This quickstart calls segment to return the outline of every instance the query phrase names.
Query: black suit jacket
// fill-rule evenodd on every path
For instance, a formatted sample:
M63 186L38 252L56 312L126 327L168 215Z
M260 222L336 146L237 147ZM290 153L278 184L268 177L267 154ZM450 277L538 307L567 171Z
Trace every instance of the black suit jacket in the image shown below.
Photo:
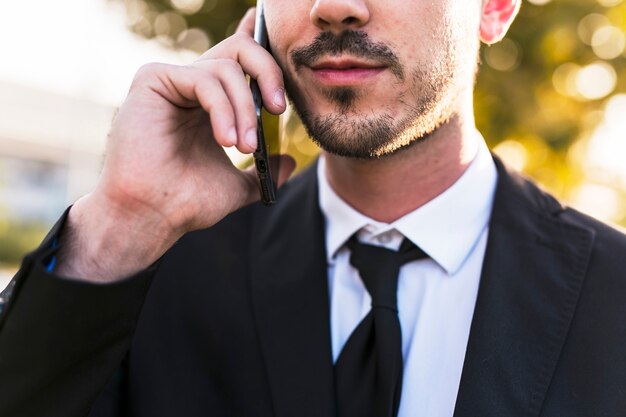
M120 416L178 416L333 417L334 409L329 310L324 241L324 222L318 206L315 170L310 170L283 188L278 205L269 209L256 204L236 212L212 228L187 235L170 250L158 265L117 285L97 286L60 279L45 272L41 264L53 253L47 242L25 261L0 322L0 417L50 416ZM497 416L626 416L626 238L620 233L561 204L498 162L499 179L495 198L486 253L454 417Z

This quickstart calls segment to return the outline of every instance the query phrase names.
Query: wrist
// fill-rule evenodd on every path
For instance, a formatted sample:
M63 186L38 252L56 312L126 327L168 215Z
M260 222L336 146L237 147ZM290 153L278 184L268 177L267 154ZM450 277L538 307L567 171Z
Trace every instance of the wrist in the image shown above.
M127 207L116 204L100 194L93 193L78 200L69 212L67 222L60 240L61 244L56 271L59 275L88 281L105 283L117 281L141 271L156 261L174 244L181 234L171 227L165 219L150 210L131 210Z

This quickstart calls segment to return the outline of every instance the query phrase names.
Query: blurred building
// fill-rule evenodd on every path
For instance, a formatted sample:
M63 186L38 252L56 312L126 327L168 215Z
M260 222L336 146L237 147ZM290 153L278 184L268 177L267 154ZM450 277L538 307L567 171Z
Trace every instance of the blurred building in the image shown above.
M41 232L49 228L71 202L91 189L97 180L107 133L115 108L88 101L5 82L0 82L0 179L0 229L10 229L6 232L21 235L20 227L31 227L36 224ZM0 268L0 289L14 271ZM10 235L1 241L3 245L18 245L19 241L13 242ZM3 247L1 252L6 252L13 248Z
M0 196L0 211L2 218L22 221L52 223L69 203L92 188L97 178L107 133L114 111L112 107L24 86L0 82L0 116Z

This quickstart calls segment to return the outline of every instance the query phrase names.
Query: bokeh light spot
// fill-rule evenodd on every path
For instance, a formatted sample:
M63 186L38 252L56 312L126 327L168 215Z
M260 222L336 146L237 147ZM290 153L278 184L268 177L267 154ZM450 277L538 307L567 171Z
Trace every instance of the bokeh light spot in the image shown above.
M218 0L206 0L204 1L204 5L202 8L202 12L205 13L209 13L217 6L218 2Z
M581 67L574 63L565 63L558 67L553 73L552 82L555 89L561 95L569 97L574 97L578 94L577 83L577 75Z
M593 170L596 177L605 177L609 181L615 184L615 177L619 178L623 184L626 184L626 164L624 164L624 155L626 155L626 137L624 133L626 130L626 94L616 94L608 100L605 106L603 114L603 119L591 137L585 152L585 157L589 164L588 168Z
M520 49L516 42L510 39L506 38L500 42L495 44L490 47L485 49L485 60L489 66L499 71L511 71L517 68L521 60L520 57Z
M619 28L612 26L603 26L596 30L592 36L591 45L594 52L599 58L606 59L613 59L621 55L624 51L626 44L626 38L623 32Z
M149 6L145 2L141 0L129 0L125 3L127 15L126 13L128 23L131 27L141 23L142 20L145 21L145 13L149 10Z
M179 11L185 14L193 14L199 11L204 5L204 0L170 0L173 7Z
M584 44L591 45L592 43L592 39L594 34L599 28L612 25L610 21L606 16L597 13L593 13L586 16L580 20L577 30L579 37Z
M620 195L613 189L606 185L590 183L586 183L578 187L573 199L573 203L578 209L599 219L605 221L610 221L616 218L620 210Z
M196 52L200 54L204 52L211 47L212 42L206 32L198 28L190 28L190 29L183 31L179 36L176 43L177 47L190 50Z
M528 160L528 152L524 146L516 140L509 139L500 143L493 149L494 153L504 160L507 164L516 170L521 171L525 168Z
M185 19L177 13L171 12L165 12L158 15L154 23L154 31L157 36L162 36L176 39L183 31L187 29L187 25Z
M624 1L622 0L597 0L597 1L601 6L608 7L613 7L622 3Z
M617 75L612 66L605 62L600 61L584 67L577 72L576 79L576 86L578 91L583 98L590 100L600 99L605 97L611 93L615 88L617 83Z

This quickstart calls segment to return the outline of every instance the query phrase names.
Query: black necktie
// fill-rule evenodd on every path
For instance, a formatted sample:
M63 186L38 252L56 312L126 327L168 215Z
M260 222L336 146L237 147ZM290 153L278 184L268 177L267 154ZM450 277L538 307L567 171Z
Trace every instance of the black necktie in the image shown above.
M427 255L405 238L398 252L384 248L360 243L353 236L347 245L351 250L350 262L357 269L372 299L372 309L353 331L343 348L335 365L335 386L338 417L397 417L402 385L402 372L403 366L401 332L397 306L397 295L398 277L401 266L410 261L427 257Z

